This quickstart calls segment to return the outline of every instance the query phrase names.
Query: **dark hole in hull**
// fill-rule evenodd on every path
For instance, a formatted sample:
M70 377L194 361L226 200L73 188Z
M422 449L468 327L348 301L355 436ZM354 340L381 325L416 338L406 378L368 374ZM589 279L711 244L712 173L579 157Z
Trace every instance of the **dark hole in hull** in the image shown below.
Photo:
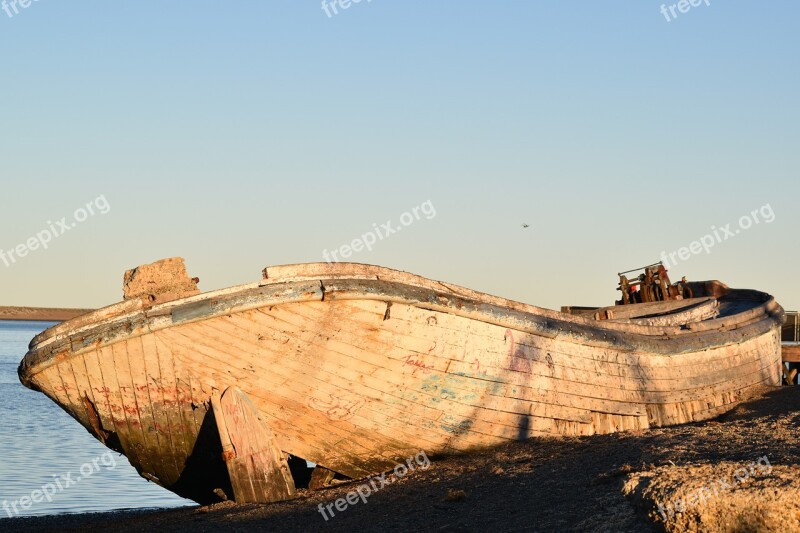
M233 498L233 492L226 465L222 458L222 447L212 410L208 410L204 417L191 455L186 461L184 469L176 483L167 488L180 496L190 499L202 505L207 505Z

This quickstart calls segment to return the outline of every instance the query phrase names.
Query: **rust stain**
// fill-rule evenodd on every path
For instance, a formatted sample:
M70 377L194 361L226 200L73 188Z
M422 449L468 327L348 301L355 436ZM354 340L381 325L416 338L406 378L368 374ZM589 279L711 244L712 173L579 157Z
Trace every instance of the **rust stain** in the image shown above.
M93 402L89 399L88 395L84 393L83 400L84 405L88 414L89 422L98 438L104 443L106 441L110 434L103 429L99 414Z

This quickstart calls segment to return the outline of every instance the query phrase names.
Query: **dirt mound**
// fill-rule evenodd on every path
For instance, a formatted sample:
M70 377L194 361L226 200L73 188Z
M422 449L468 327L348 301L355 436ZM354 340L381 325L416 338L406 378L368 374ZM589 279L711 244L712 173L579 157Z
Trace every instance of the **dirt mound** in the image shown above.
M670 532L779 532L800 531L800 465L781 466L770 464L767 454L747 462L722 461L718 463L686 466L663 466L629 475L623 487L623 493L633 500L652 520Z

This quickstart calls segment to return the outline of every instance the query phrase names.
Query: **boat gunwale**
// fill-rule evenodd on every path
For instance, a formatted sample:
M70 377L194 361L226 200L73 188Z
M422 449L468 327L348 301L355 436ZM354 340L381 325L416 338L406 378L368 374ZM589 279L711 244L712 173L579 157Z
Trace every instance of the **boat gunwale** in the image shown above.
M758 294L763 303L744 312L720 319L707 320L704 324L726 319L726 331L711 328L703 331L681 330L680 338L665 336L663 327L637 326L657 330L658 335L647 335L630 331L630 324L612 323L556 312L557 318L553 318L437 291L432 289L390 281L367 279L341 278L330 280L281 281L264 285L252 284L203 294L147 308L132 306L137 310L96 323L90 323L58 335L46 337L39 343L32 342L30 350L20 365L19 374L23 383L67 354L77 356L90 349L115 343L123 338L140 336L180 324L198 321L266 306L315 301L346 300L372 300L389 301L452 314L550 338L562 337L569 342L631 352L671 355L739 342L745 337L763 334L772 327L771 322L783 322L783 309L768 294L748 289L741 290L748 295ZM743 321L747 324L737 329L730 319L742 315L755 314ZM194 305L195 314L190 313L186 319L175 321L176 311L192 310ZM731 295L735 297L738 289L730 289ZM611 323L623 330L608 328ZM740 334L731 336L732 329ZM218 308L213 310L215 299Z
M554 319L594 326L601 322L606 329L627 332L644 332L652 335L681 334L682 328L674 326L653 326L613 320L600 321L581 315L574 315L492 295L464 287L385 267L360 263L322 263L318 262L281 265L264 268L262 281L220 289L158 304L152 306L143 298L122 301L80 316L47 329L33 338L28 349L46 345L48 341L75 334L118 319L143 311L152 316L162 313L166 314L174 308L223 296L229 296L256 290L262 287L286 283L349 279L354 280L374 280L388 282L392 281L436 291L445 290L449 295L484 302L489 302L515 310ZM750 289L729 289L718 281L707 281L694 284L719 284L726 288L728 298L741 292L749 300L761 299L765 304L774 299L771 295ZM694 300L700 303L708 297L682 300L687 303L663 315L675 314L687 310Z

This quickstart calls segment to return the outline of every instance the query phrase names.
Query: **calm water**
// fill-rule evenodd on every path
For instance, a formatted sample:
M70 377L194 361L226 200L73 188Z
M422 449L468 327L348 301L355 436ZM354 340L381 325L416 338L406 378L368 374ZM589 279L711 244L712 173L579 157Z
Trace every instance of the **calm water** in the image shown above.
M31 338L52 324L36 322L0 322L0 521L10 515L25 516L138 508L171 507L193 504L140 477L124 456L111 451L90 435L84 428L44 395L25 388L18 381L17 368ZM19 499L33 495L42 502L27 502L27 509L23 509ZM34 492L45 488L51 501ZM18 512L14 512L13 502Z

